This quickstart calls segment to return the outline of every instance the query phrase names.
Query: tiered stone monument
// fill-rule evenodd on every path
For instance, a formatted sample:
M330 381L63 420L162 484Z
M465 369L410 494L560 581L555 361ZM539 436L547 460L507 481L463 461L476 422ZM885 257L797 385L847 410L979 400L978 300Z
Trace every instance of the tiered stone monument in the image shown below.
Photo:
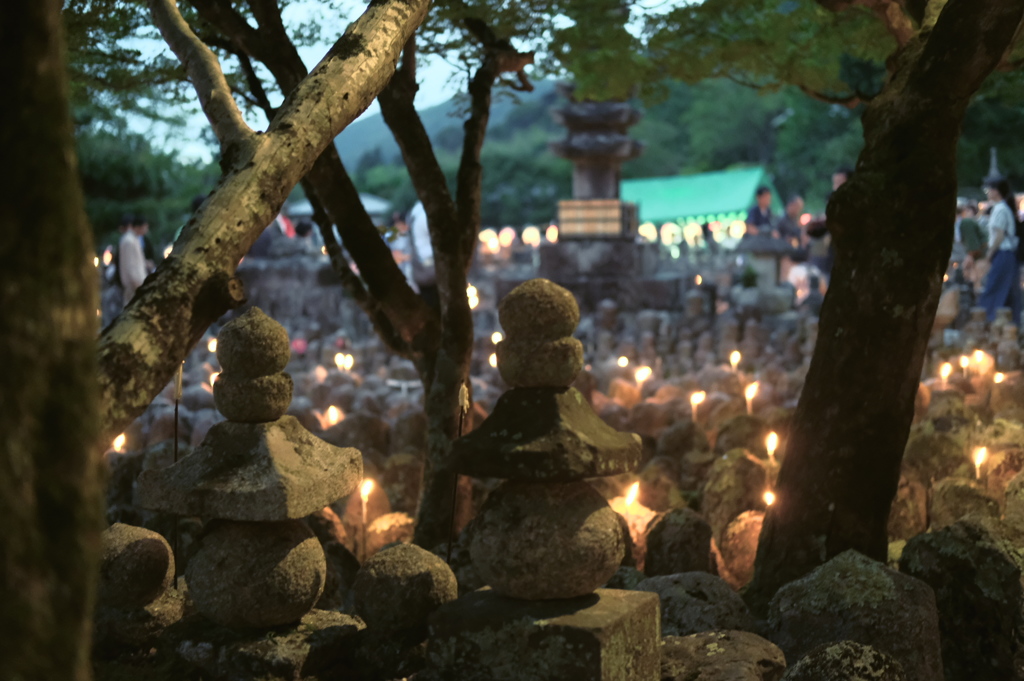
M172 467L143 471L137 482L136 503L146 509L209 519L197 552L189 562L185 574L190 594L201 614L216 624L236 628L265 628L294 623L310 612L323 591L326 573L325 555L317 538L300 519L351 493L362 478L362 460L359 450L332 446L309 433L294 417L285 415L292 397L292 378L283 371L291 356L287 331L255 307L226 325L218 336L217 357L223 371L214 385L215 406L229 420L212 427L200 446Z
M583 366L582 344L571 336L579 321L579 308L571 293L547 280L535 279L518 286L501 303L498 316L507 338L497 345L498 368L510 389L498 401L491 415L475 431L455 443L453 452L459 472L478 477L507 479L489 498L475 521L469 550L474 567L489 586L441 607L431 620L426 678L501 681L525 679L591 681L654 681L659 678L659 601L653 594L601 589L617 570L625 554L626 542L618 516L585 478L614 475L636 468L642 450L638 436L616 431L601 421L572 383Z

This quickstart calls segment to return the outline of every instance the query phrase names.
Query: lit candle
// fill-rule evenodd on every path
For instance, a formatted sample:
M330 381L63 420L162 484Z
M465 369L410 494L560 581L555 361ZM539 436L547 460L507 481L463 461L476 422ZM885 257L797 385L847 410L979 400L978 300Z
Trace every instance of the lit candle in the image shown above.
M779 439L777 434L773 431L768 434L766 438L766 447L770 463L774 465L776 463L775 458L775 451L777 450Z
M217 338L211 338L207 345L208 351L211 353L216 353L218 345Z
M753 413L752 405L754 397L757 395L759 385L756 381L746 386L744 393L746 401L747 411L748 415Z
M327 411L327 421L329 426L335 425L343 419L344 415L338 407L331 405Z
M622 368L624 368L628 366L629 362L628 358L624 356L620 356L617 361L618 366Z
M972 358L975 363L980 366L983 362L985 358L985 354L982 350L978 349L972 353Z
M488 360L489 364L491 368L497 368L498 363L496 353L491 353Z
M948 362L944 362L940 367L940 376L942 379L944 388L948 386L948 380L952 372L952 365Z
M115 452L122 453L124 449L126 442L126 436L123 432L114 439L112 447Z
M1005 374L1001 372L996 372L993 377L993 382L997 384L1001 383L1005 381Z
M503 341L503 334L499 331L497 331L492 334L491 339L492 343L496 345L497 344Z
M210 375L210 384L212 387L218 378L219 378L220 372L212 372Z
M702 285L702 276L698 274L695 278L695 283L698 287Z
M988 452L986 447L979 447L974 450L973 457L973 461L976 472L976 479L980 481L981 479L981 468L988 456Z
M635 378L638 385L642 386L643 383L651 377L653 371L650 367L646 366L640 366L635 372Z
M966 355L962 355L959 360L959 365L962 370L964 378L967 378L968 374L968 368L970 360Z
M344 370L345 360L345 355L342 353L336 353L334 357L334 361L336 365L339 370Z
M735 372L742 358L741 354L737 349L731 352L729 359L733 372Z
M361 519L362 539L360 548L360 552L362 556L361 562L366 560L366 542L367 534L366 530L367 522L367 505L368 499L374 487L374 481L368 478L363 481L360 486L361 512Z
M706 393L703 391L699 391L692 394L690 398L692 421L696 424L697 420L698 406L706 400Z
M774 504L776 500L776 495L770 490L766 490L763 496L763 499L766 505L770 507Z

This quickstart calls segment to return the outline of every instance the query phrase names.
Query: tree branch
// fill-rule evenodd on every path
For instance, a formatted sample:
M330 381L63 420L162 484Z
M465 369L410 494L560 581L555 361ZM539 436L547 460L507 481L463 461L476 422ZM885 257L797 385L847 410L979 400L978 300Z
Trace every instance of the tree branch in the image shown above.
M839 12L854 6L861 6L869 9L881 20L900 47L906 45L915 35L917 30L905 8L905 2L896 0L817 0L818 4L827 9L834 12ZM915 0L914 11L916 11L919 3Z
M230 159L239 156L255 139L254 133L245 122L232 94L216 56L193 32L178 10L175 0L149 0L149 6L154 21L168 45L185 67L196 91L204 112L220 143L223 157Z
M862 104L870 101L871 98L865 98L859 94L853 94L846 96L838 96L828 95L811 89L805 86L798 86L803 93L812 98L818 101L829 104L840 105L850 109L853 109Z
M470 116L464 124L464 135L462 152L457 177L456 202L460 225L456 250L464 260L463 264L467 271L471 263L481 206L481 191L483 168L480 159L489 119L492 89L499 72L498 58L489 51L483 62L470 82L468 87L471 100Z
M403 45L427 13L428 0L376 0L347 30L315 69L287 98L264 134L255 137L250 160L237 162L181 233L170 257L149 277L120 316L103 333L99 342L100 381L104 416L101 442L108 442L146 408L156 394L165 387L180 364L211 323L243 298L234 275L237 264L278 211L289 193L339 133L367 107L392 74Z
M330 252L332 267L353 296L366 311L390 349L421 364L422 354L434 352L438 343L436 315L410 287L363 205L357 189L345 169L335 147L331 145L319 157L307 176L310 201L317 197L329 220L337 226L344 247L360 269L362 280L355 276L339 249L337 257ZM292 91L306 74L305 65L286 33L275 0L249 2L261 25L255 32L226 0L198 0L200 15L228 36L238 50L260 60L271 72L283 92ZM335 241L332 232L324 237L327 245Z

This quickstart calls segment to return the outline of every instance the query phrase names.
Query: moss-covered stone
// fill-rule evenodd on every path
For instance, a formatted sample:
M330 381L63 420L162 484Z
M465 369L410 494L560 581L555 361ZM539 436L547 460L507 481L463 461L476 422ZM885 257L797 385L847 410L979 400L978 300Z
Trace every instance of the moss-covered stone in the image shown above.
M417 677L425 681L520 681L527 679L542 681L657 681L659 677L658 599L653 594L603 589L591 595L569 600L527 601L506 598L488 590L477 591L439 609L431 619L426 669Z
M786 667L786 661L782 651L772 643L752 633L741 631L720 630L699 633L683 637L667 636L662 639L661 654L661 681L779 681Z
M571 386L584 365L584 355L582 343L577 338L567 337L543 341L517 340L510 337L497 344L496 354L499 371L505 383L512 387L526 388L537 387L548 387L559 388Z
M908 541L900 560L900 571L928 583L933 588L938 606L942 639L942 654L947 680L995 681L1016 678L1024 652L1021 642L1024 638L1024 584L1022 580L1024 533L1007 523L981 518L968 518L957 522L939 531L920 535Z
M245 423L262 423L274 421L285 415L291 403L293 388L292 378L287 373L280 373L248 379L240 379L225 371L213 384L214 400L218 411L231 421Z
M615 430L601 421L576 389L521 388L510 390L501 396L488 418L468 435L456 441L452 448L459 472L481 478L569 482L591 477L614 475L634 470L639 463L642 447L637 436Z
M232 374L239 379L252 378L274 374L283 371L289 360L291 351L287 332L283 326L268 316L255 306L226 324L218 334L217 353L218 362L224 371Z
M933 531L941 529L968 515L980 515L998 519L1000 512L998 502L979 484L973 481L961 478L946 478L933 485L929 507L930 526Z
M767 487L767 461L761 460L742 449L733 449L715 459L708 474L703 490L701 505L701 514L709 522L715 541L720 542L726 528L731 521L745 511L752 510L765 510L763 495Z
M843 641L817 647L790 667L782 677L782 681L910 681L899 662L892 657L870 646L850 641Z
M711 527L699 514L687 508L673 510L656 518L648 528L646 558L643 570L647 576L669 575L684 572L702 571L711 572Z
M788 659L797 660L819 645L849 640L872 646L898 660L912 681L931 681L942 678L942 656L940 648L938 614L932 589L922 581L895 571L853 550L838 555L803 578L783 586L773 598L769 607L770 638L783 649Z
M498 307L499 321L509 338L552 340L572 335L580 321L579 308L574 296L566 289L546 279L536 278L519 285L503 298Z
M658 594L661 605L661 624L664 635L681 636L718 629L737 630L753 630L754 622L744 601L725 581L718 577L705 572L689 572L648 578L638 585L636 589Z

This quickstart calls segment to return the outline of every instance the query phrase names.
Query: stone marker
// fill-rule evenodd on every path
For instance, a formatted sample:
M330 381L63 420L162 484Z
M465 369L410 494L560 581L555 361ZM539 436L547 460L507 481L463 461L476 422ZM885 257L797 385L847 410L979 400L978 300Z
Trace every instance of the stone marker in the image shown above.
M323 591L327 566L322 546L302 519L351 493L363 475L360 451L332 446L309 433L294 417L285 415L291 399L292 378L282 372L291 354L286 330L255 307L223 326L216 349L223 372L214 385L217 408L230 420L213 426L197 449L170 467L144 471L137 480L136 503L143 508L210 519L199 546L185 573L190 593L201 613L216 624L237 628L263 628L294 624L310 611Z
M623 561L627 544L619 517L585 479L631 471L639 464L642 448L639 436L617 432L601 421L579 391L570 387L582 367L582 344L570 337L580 319L577 304L571 293L545 279L526 281L506 296L499 306L499 318L508 337L497 345L498 369L511 388L498 400L491 415L473 432L453 444L453 453L459 473L507 480L491 494L473 524L470 553L474 569L491 588L473 592L441 607L431 619L424 679L472 681L563 681L656 681L658 677L658 599L652 594L613 590L594 591L609 581Z
M683 637L667 636L662 639L661 681L779 681L786 668L786 662L782 651L774 644L750 632L725 630L704 632Z
M869 646L851 641L843 641L836 643L822 645L812 650L805 656L789 667L781 681L909 681L901 665L896 659ZM941 676L934 680L939 681Z

